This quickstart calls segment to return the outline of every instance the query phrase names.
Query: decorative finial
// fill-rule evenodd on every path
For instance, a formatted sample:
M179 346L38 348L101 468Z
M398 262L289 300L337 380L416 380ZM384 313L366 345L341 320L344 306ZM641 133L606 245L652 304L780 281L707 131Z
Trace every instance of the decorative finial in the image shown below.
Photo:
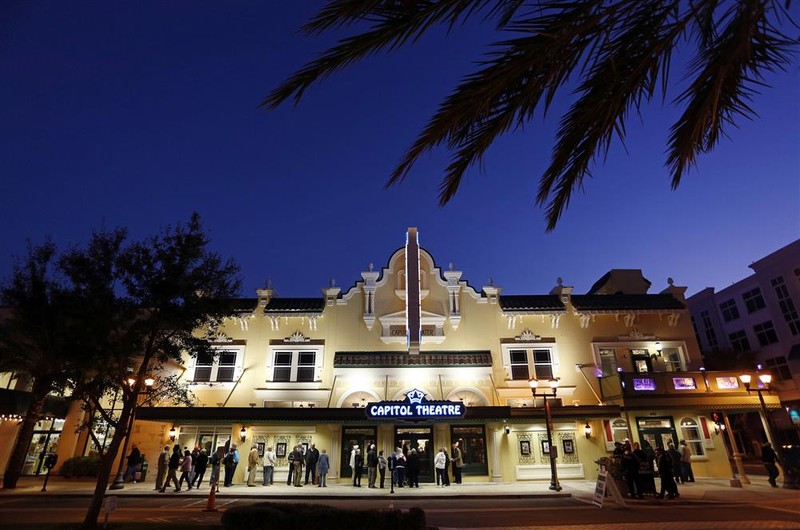
M557 277L557 284L558 286L562 286L563 284L563 279L561 277Z
M674 284L674 279L672 277L668 277L667 282L669 286L673 286Z
M336 286L336 282L335 278L330 278L329 282L329 286L331 287L335 287Z
M374 269L374 265L371 261L368 265L368 271L372 272Z
M265 282L265 289L272 289L272 283L270 278L267 278Z
M490 276L488 279L488 285L490 286L494 286L494 282L493 277Z
M451 262L449 264L449 270L452 271L454 270L454 264L455 263Z

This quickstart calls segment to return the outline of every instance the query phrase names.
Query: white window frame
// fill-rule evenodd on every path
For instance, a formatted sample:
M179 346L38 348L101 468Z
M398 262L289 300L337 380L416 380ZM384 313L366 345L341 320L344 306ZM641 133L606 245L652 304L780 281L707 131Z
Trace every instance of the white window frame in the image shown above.
M324 346L320 345L286 345L270 346L267 359L267 381L277 383L319 383L321 380L324 357ZM276 367L274 363L275 355L279 352L286 352L291 353L292 358L289 381L274 381L274 370ZM297 381L300 354L305 352L314 353L315 357L314 368L314 378L310 381Z
M704 440L701 422L696 417L682 417L679 422L680 434L681 435L679 439L685 440L692 451L692 460L697 459L705 459L706 457ZM689 434L692 429L696 429L697 437L690 437Z
M509 382L523 382L519 379L512 379L510 351L515 350L525 350L528 364L528 369L529 377L537 377L536 368L537 364L534 355L534 350L549 350L550 356L550 364L552 376L557 378L559 373L559 356L558 349L555 343L509 343L507 344L502 344L502 355L503 363L506 374L506 380ZM524 382L527 387L527 381Z
M218 346L213 346L214 356L211 366L211 372L208 380L198 381L194 379L198 365L198 358L194 357L192 361L192 384L199 385L234 385L241 375L243 370L243 362L245 351L245 345L220 345ZM220 366L219 363L220 354L224 352L236 353L236 359L234 365L233 377L231 381L217 381Z

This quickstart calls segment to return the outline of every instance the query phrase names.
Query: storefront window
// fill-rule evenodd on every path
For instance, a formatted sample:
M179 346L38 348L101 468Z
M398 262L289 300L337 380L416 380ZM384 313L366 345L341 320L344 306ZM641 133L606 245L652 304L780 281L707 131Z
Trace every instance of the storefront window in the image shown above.
M479 425L475 426L451 426L451 443L458 443L461 449L464 465L461 472L465 475L488 475L488 470L485 431L484 426Z
M628 425L626 421L622 419L616 419L611 422L611 428L612 432L613 442L618 442L622 443L626 438L630 438Z
M23 475L37 475L46 471L43 466L44 458L47 453L56 452L59 439L65 421L61 419L49 420L41 420L36 423L32 440L29 446L22 472Z

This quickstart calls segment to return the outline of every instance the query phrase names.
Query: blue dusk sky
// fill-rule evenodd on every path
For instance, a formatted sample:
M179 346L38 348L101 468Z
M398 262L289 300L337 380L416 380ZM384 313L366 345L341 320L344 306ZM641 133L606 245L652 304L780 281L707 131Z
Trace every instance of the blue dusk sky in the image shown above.
M60 1L4 0L0 6L0 277L8 277L14 257L50 235L60 246L85 242L93 228L123 226L139 238L200 212L214 249L241 264L244 296L250 296L269 279L280 297L316 297L332 278L346 290L372 262L379 268L404 241L406 227L417 226L421 244L443 268L451 262L478 289L491 278L507 295L548 293L560 276L580 294L611 268L639 268L659 293L671 276L691 294L707 286L723 288L749 274L748 264L800 237L800 60L765 80L773 86L752 101L760 116L753 121L741 120L673 193L664 163L667 131L677 116L673 89L666 104L656 101L629 121L626 145L615 142L605 160L600 159L553 233L545 233L544 212L533 204L539 176L547 165L560 112L570 103L566 96L556 101L550 114L505 137L490 149L483 168L470 171L455 199L444 208L437 205L438 186L449 155L441 149L420 161L403 184L384 189L388 175L444 96L481 56L484 44L496 38L478 25L428 35L413 47L367 59L311 88L299 106L286 105L270 112L256 108L268 91L335 41L336 35L309 37L296 33L322 3L317 1Z

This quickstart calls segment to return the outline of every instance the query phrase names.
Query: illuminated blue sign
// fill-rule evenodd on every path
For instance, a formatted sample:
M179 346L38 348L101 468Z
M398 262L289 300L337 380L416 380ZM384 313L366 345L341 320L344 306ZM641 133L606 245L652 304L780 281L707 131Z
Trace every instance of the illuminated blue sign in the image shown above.
M428 401L425 397L425 393L415 388L406 394L406 399L402 401L388 401L373 403L368 403L365 409L367 417L371 419L394 419L416 421L444 418L460 418L464 416L465 408L463 403L444 401Z

